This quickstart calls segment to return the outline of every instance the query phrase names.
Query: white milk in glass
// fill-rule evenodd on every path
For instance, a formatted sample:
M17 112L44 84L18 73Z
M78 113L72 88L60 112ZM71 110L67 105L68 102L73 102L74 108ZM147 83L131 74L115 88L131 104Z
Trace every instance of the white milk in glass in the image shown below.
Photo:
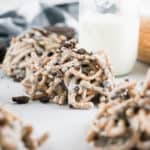
M95 11L92 13L88 11L79 16L79 40L80 46L85 48L95 53L99 52L101 50L105 50L109 55L116 75L123 75L129 73L132 69L135 63L137 55L138 38L139 30L139 16L134 12L135 8L132 8L123 6L122 11L122 15L119 11L119 13L100 13ZM131 4L128 0L125 1L129 3L127 4ZM124 14L125 11L128 14ZM124 5L126 4L125 2Z

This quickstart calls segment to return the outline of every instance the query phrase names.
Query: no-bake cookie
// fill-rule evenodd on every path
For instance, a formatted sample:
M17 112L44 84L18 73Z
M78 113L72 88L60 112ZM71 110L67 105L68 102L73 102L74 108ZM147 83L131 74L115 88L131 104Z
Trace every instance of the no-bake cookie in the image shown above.
M89 134L87 139L89 142L93 142L97 150L116 150L116 148L120 150L150 150L150 73L149 71L146 81L145 81L143 90L135 95L130 97L131 98L127 100L123 100L119 99L115 101L107 103L103 103L100 105L99 112L94 122L92 130Z
M76 48L76 43L73 39L65 42L62 48L56 50L49 55L44 56L39 59L36 55L31 53L32 61L28 66L27 69L28 74L24 80L23 84L25 88L26 94L34 100L39 100L45 102L51 102L59 104L68 104L70 107L84 109L92 108L95 103L99 103L107 97L109 97L109 93L114 87L114 77L111 65L108 56L103 51L98 55L89 53L84 49L80 48Z
M9 76L13 77L15 80L20 81L25 78L27 72L26 71L26 66L30 61L31 57L31 53L32 54L36 55L36 57L40 57L50 55L51 52L61 47L66 39L66 37L62 35L54 33L55 32L49 32L43 29L37 29L35 28L18 36L12 39L10 46L7 51L3 64L3 69L6 73Z
M4 109L5 108L0 107L0 150L37 150L40 145L47 139L48 135L46 134L42 135L41 137L37 139L33 138L32 132L33 134L33 130L32 126L24 126L22 121L17 117L13 114Z

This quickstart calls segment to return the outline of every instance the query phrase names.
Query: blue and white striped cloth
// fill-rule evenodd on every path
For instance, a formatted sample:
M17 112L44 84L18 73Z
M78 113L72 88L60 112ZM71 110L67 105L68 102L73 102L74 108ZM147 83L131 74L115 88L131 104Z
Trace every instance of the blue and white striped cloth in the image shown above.
M6 4L9 4L10 0L5 0L5 5L3 5L6 7L3 7L2 3L4 4L4 0L3 2L0 1L0 43L2 42L6 44L8 44L12 36L15 36L24 31L32 27L43 27L52 25L65 26L69 26L74 28L77 29L77 24L78 8L78 4L77 0L25 0L27 1L19 0L13 0L17 5L12 5L13 3L10 4L8 8Z

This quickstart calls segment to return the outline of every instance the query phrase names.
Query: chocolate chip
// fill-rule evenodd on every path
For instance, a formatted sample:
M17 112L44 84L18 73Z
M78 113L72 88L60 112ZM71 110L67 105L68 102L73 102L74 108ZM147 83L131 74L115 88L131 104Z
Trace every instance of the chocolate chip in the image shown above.
M76 44L74 41L66 41L63 45L64 47L72 49L75 48Z
M100 94L94 94L96 95L92 98L92 102L97 105L100 103Z
M143 131L140 136L140 140L143 141L145 141L149 139L149 137L147 133Z
M130 125L129 121L126 119L125 122L126 127L129 127Z
M78 92L79 91L79 87L77 86L74 88L75 92Z
M61 81L59 85L60 85L61 88L67 90L67 86L66 88L64 81Z
M46 55L49 57L51 57L53 54L53 52L50 52Z
M124 80L127 82L131 81L127 78Z
M66 42L66 44L65 42L63 46L67 48L71 48L73 46L71 44Z
M140 149L135 146L130 149L132 150L138 150Z
M140 107L139 106L135 106L134 108L134 112L135 114L139 112L138 111L140 110Z
M96 133L93 138L94 140L98 140L99 139L99 135Z
M123 99L127 100L130 99L130 95L128 94L127 94L123 96Z
M88 74L90 71L89 65L87 64L82 64L82 72L87 75L88 75Z
M39 56L42 56L42 52L37 51L37 55Z
M18 104L25 104L29 102L29 97L27 96L19 96L17 97L12 97L12 101L17 103Z
M83 54L87 53L86 52L86 50L82 48L81 48L79 49L78 49L77 53L82 55Z
M40 100L41 103L48 103L50 98L47 96L43 97L41 97Z
M69 103L69 108L74 108L71 103L70 105Z
M61 78L63 77L63 72L62 71L58 71L56 75L56 77Z
M42 81L42 75L39 75L38 78L38 82Z
M6 124L7 122L6 117L5 119L4 115L0 114L0 126L2 126Z

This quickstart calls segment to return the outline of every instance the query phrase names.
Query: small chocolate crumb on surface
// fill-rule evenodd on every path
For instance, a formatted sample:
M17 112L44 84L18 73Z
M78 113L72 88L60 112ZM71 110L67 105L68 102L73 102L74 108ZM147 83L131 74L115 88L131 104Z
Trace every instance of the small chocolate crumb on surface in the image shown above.
M19 96L17 97L12 97L12 101L17 103L18 104L25 104L29 102L29 97L27 96Z
M7 119L3 116L5 115L0 114L0 126L3 126L7 123Z
M88 52L84 49L82 48L81 48L79 49L78 49L77 53L82 55Z

